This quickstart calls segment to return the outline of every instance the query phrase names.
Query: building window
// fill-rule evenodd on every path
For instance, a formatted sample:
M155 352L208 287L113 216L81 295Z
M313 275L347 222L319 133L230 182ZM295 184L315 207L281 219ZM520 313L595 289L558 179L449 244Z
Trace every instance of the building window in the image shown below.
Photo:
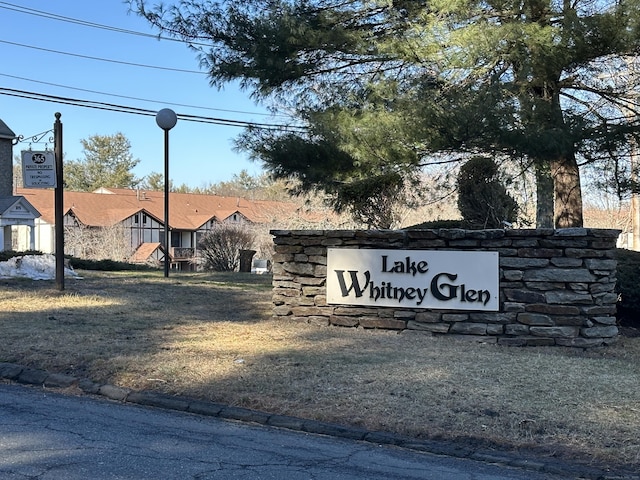
M180 232L171 232L171 247L181 247L181 236Z
M139 224L139 214L135 214L134 219L134 224Z
M143 213L143 218L142 216L143 221L143 225L144 223L146 226L147 222L147 215Z

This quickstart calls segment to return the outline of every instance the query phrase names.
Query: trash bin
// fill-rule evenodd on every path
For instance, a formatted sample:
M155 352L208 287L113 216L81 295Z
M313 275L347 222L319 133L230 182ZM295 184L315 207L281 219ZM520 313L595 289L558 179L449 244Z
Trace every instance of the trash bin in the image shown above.
M240 259L239 272L251 272L252 259L256 252L255 250L240 250Z

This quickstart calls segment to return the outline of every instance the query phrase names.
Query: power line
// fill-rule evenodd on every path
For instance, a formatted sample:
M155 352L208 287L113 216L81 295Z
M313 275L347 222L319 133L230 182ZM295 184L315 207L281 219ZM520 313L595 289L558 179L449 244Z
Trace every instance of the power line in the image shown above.
M0 76L46 85L78 91L132 100L141 101L172 106L182 107L224 112L250 115L273 116L271 113L251 112L216 108L210 107L161 101L142 98L116 94L109 93L76 87L30 79L25 77L18 76L2 73L0 73ZM282 114L276 114L275 116L290 118L290 116Z
M42 101L61 103L82 107L149 116L155 116L156 111L121 105L56 96L0 87L0 94ZM134 31L73 18L29 8L7 2L0 2L0 8L17 12L70 23L92 28L102 29L118 33L187 43L179 39ZM306 127L233 120L224 118L179 114L179 118L185 121L208 123L230 126L297 131L304 131ZM206 75L206 72L121 61L66 52L4 40L0 40L1 43L63 55L130 66L195 74ZM243 112L167 102L107 93L46 82L0 73L1 76L44 84L58 87L139 101L184 107L223 111L233 113L257 115L271 115L266 113ZM280 115L280 116L291 119L291 117ZM205 46L208 44L199 44Z
M146 116L155 116L157 111L122 105L63 97L0 87L0 95L4 95L28 99L58 103L87 108ZM178 119L185 121L212 124L245 128L253 128L265 130L270 130L294 132L301 133L307 130L306 127L301 126L242 121L222 118L200 116L184 114L177 114Z
M0 2L0 8L43 17L49 19L64 21L94 28L100 28L114 32L140 36L157 39L158 36L95 23L28 8L6 2ZM155 103L161 103L166 105L243 114L267 116L274 116L269 113L249 112L221 109L169 102L115 94L46 82L0 73L1 76L74 90L127 99ZM121 61L60 51L0 39L1 43L58 54L131 66L195 74L206 75L206 72L181 69ZM171 38L167 37L168 40L176 40ZM285 115L276 115L286 117L291 118Z
M0 8L26 14L83 26L111 31L113 32L150 38L177 42L182 43L187 43L180 39L130 30L106 25L83 20L25 7L6 2L0 2ZM188 42L192 45L208 46L208 44L193 42Z
M75 57L94 60L131 66L171 71L194 74L206 75L206 72L181 69L142 64L109 59L65 52L29 45L4 40L0 40L1 43L42 51Z

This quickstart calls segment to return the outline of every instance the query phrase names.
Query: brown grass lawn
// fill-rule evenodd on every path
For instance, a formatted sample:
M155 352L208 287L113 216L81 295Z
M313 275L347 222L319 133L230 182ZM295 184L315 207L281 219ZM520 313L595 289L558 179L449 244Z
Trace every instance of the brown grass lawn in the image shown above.
M175 274L166 280L161 273L110 273L80 272L82 279L67 279L65 292L55 290L53 281L0 279L0 362L11 362L136 389L149 389L278 413L424 437L495 442L507 448L533 447L552 455L592 461L600 465L640 466L640 338L622 338L615 346L587 351L561 348L513 348L415 333L321 327L272 319L270 277L235 274Z

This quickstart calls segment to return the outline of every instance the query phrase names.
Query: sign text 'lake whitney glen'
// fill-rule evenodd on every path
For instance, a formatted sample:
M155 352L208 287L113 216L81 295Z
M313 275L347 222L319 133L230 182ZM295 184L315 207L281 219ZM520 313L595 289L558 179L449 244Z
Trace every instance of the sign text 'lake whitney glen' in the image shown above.
M464 251L445 251L329 248L327 252L327 301L331 304L404 307L411 308L498 311L498 297L499 277L498 252Z

